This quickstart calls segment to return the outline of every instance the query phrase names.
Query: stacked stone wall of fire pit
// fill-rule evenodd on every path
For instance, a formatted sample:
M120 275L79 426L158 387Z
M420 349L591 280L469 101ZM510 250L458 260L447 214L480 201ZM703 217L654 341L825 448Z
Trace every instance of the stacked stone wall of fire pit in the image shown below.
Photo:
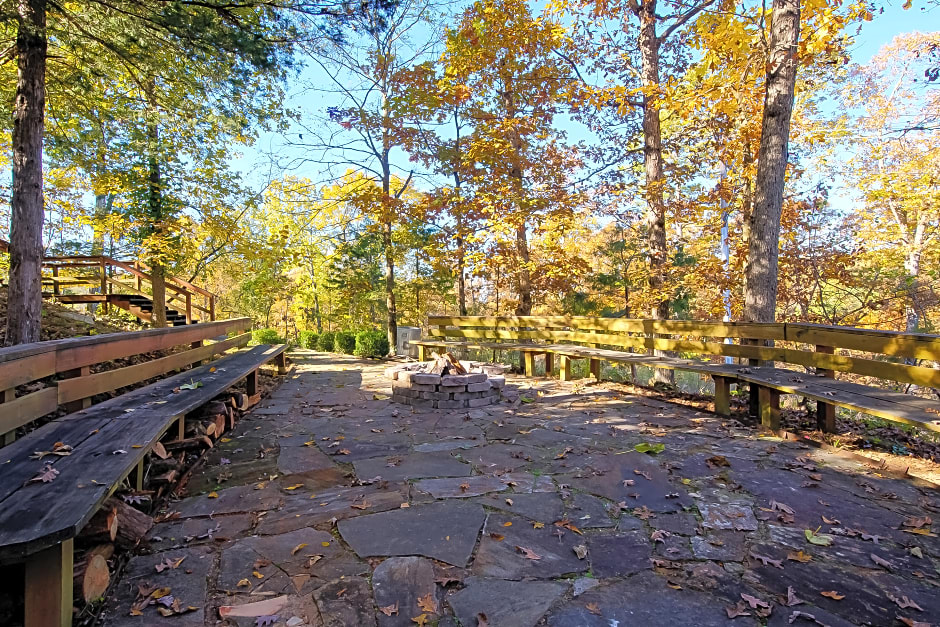
M441 375L403 369L392 372L392 397L394 401L416 407L446 409L478 408L499 402L501 390L505 385L505 377L501 375L489 375L485 372L472 372L467 374Z

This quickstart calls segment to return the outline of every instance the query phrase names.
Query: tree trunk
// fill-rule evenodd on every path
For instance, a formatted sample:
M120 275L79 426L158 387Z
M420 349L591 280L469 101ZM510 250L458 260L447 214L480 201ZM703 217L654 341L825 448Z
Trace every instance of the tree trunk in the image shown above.
M41 276L42 252L42 230L44 215L42 153L44 128L45 84L45 72L47 48L46 29L46 0L18 0L16 7L18 22L15 50L17 56L18 70L14 107L12 139L12 179L9 286L5 343L9 345L40 341L42 299Z
M655 298L651 311L651 317L655 319L667 319L669 315L669 300L665 292L665 274L667 258L665 205L663 187L664 181L662 156L659 93L650 93L659 89L660 78L659 55L660 42L656 33L656 0L650 0L639 7L640 28L638 43L641 55L641 83L644 89L643 106L644 161L647 209L646 220L648 245L650 262L649 287ZM653 378L655 382L674 384L674 374L673 370L655 369ZM662 351L654 350L654 354L663 354Z
M745 282L745 303L744 316L747 321L774 322L778 283L778 263L780 223L788 153L789 131L793 105L798 56L800 9L799 0L774 0L772 8L770 51L767 67L765 98L755 186L755 201L751 216Z
M531 274L529 269L530 257L529 249L527 239L527 231L525 223L523 223L517 227L516 236L516 251L520 265L518 272L518 286L519 301L515 313L518 316L526 316L531 315L533 306Z
M386 222L383 226L383 244L385 251L385 283L387 314L387 333L390 350L390 354L395 354L397 343L397 316L396 299L394 291L395 281L394 255L392 237L392 222Z

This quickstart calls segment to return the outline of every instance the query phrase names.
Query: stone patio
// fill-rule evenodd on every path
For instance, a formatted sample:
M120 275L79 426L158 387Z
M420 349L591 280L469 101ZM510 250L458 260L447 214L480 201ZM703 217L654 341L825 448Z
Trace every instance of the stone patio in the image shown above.
M170 519L153 527L148 554L132 558L104 611L103 625L401 626L416 625L604 627L702 625L940 625L940 522L940 493L925 484L881 476L847 456L761 435L750 427L703 412L616 391L613 386L508 377L501 404L476 409L428 410L389 402L383 363L302 351L291 354L296 371L209 454L188 485L189 495L163 513ZM140 591L166 587L187 613L163 617L154 603L134 617L129 612ZM643 443L665 445L658 455L637 452L633 447Z

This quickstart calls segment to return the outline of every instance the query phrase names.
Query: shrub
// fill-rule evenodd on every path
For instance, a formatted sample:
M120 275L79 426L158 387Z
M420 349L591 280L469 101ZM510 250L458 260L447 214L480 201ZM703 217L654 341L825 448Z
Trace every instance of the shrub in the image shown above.
M328 331L320 334L317 340L317 349L326 352L332 352L334 349L334 339L335 333Z
M346 354L353 354L356 346L356 337L354 333L345 331L340 331L335 334L334 339L334 351Z
M369 358L383 358L387 356L390 348L386 333L378 330L358 332L355 339L355 348L354 353L356 356Z
M298 343L301 348L315 350L317 346L318 338L318 334L313 331L305 331L307 330L298 332Z
M269 328L264 328L251 331L252 337L251 343L256 344L283 344L284 340L280 337L275 329Z

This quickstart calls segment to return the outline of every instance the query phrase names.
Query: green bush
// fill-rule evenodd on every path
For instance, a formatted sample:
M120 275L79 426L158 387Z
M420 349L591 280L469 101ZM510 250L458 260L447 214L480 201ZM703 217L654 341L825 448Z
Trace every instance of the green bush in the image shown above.
M354 333L345 331L337 332L334 337L334 351L346 354L353 354L356 346L356 337Z
M335 335L334 332L327 331L320 334L317 340L317 349L326 352L332 352L334 349L334 339Z
M283 344L284 340L280 337L275 329L269 328L263 328L263 329L252 330L252 344Z
M298 332L298 343L301 348L315 350L317 346L318 338L318 334L313 331L305 331L307 330Z
M369 358L383 358L387 356L390 348L386 333L378 330L362 331L356 335L354 353L356 356Z

